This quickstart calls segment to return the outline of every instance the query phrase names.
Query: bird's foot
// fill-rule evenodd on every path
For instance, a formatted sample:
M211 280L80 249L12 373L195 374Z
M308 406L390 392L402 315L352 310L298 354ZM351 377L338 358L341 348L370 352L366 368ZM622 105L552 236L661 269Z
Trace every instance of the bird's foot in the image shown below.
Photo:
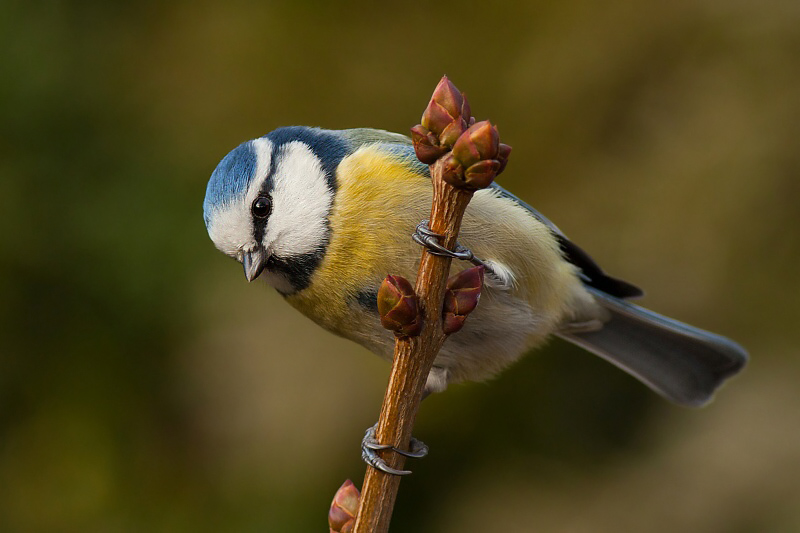
M483 261L475 257L472 251L456 243L455 250L450 250L440 244L440 240L445 236L433 232L430 228L428 220L424 220L418 224L415 231L412 235L412 239L419 244L427 248L431 254L440 256L469 261L477 265L483 265Z
M413 240L424 247L433 255L468 261L477 266L483 266L488 277L489 285L499 289L507 290L516 285L513 273L506 267L500 263L490 260L484 260L476 257L472 251L456 242L454 250L450 250L440 244L440 240L443 236L432 231L427 220L423 220L416 228L412 236Z
M387 465L385 461L379 456L378 451L390 450L406 457L417 458L421 458L426 456L429 450L427 445L420 441L412 437L410 444L410 451L402 450L390 445L380 444L377 441L375 435L377 423L373 426L368 428L362 441L362 459L369 465L388 474L401 476L411 474L411 470L401 470L393 468Z

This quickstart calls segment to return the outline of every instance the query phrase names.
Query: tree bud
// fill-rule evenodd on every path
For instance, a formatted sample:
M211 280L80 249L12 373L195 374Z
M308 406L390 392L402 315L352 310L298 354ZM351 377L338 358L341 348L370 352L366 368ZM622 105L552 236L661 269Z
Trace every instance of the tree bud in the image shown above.
M478 303L483 283L485 266L480 265L462 271L448 278L443 306L443 330L445 334L451 334L460 330L469 314L474 310Z
M329 512L328 521L329 521L330 533L348 533L352 532L358 510L360 497L360 493L351 480L347 479L337 491L332 502Z
M466 98L445 75L437 86L421 118L421 123L411 129L412 139L417 156L423 163L431 164L448 151L474 120L470 113L470 107Z
M411 129L411 134L413 146L418 159L425 164L432 164L447 151L447 146L440 146L436 136L420 124Z
M423 321L414 288L409 281L400 276L387 275L379 289L377 299L378 309L383 327L392 331L398 336L417 336L421 332Z
M505 167L511 150L510 146L500 143L497 129L488 121L481 121L470 126L457 140L453 146L451 154L452 160L448 160L443 177L451 185L468 189L475 190L488 187L494 179Z
M449 124L456 120L461 118L462 111L464 108L464 98L462 94L446 76L443 76L433 93L430 101L422 117L422 125L439 136Z

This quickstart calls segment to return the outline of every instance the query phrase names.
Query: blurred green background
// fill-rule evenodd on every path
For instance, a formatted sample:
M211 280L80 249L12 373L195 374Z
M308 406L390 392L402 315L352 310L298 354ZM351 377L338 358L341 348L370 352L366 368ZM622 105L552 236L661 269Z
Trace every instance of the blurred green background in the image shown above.
M553 532L800 532L800 394L797 359L800 161L800 4L796 0L635 2L376 3L372 2L5 2L0 6L0 530L9 532L204 531L325 531L329 500L346 477L361 484L364 468L357 449L364 429L376 420L389 366L353 344L331 337L290 308L264 284L247 285L239 266L215 250L202 223L201 206L208 177L220 158L240 142L289 123L338 128L368 126L403 132L416 123L439 77L446 72L469 96L476 116L496 122L515 154L500 183L540 209L611 272L645 287L647 307L735 338L750 349L753 362L703 410L673 407L615 368L556 340L490 383L462 385L425 401L415 431L433 450L403 482L393 525L394 532L532 531Z

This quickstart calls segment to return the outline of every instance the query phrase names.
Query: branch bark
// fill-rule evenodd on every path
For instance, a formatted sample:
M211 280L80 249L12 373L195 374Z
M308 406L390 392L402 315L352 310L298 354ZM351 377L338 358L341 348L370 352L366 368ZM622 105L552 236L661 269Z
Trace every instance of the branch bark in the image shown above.
M408 448L416 415L426 380L435 359L446 338L441 326L442 306L446 281L452 259L431 254L423 248L415 289L421 306L425 324L422 333L416 337L397 338L392 368L376 431L376 441L403 449ZM384 533L388 529L401 478L368 466L363 486L360 506L354 529L355 533ZM440 243L451 250L455 245L464 212L473 195L472 191L452 186L443 180L444 160L439 158L431 167L433 187L433 202L429 225L432 231L445 237ZM381 455L390 467L403 468L404 456L386 450Z
M474 122L466 97L444 76L435 90L419 124L411 129L415 152L419 160L430 165L433 193L429 230L441 237L438 244L450 250L454 249L465 210L475 191L489 186L505 166L512 148L499 142L498 130L487 121ZM407 300L409 291L395 284L400 281L388 275L380 289L378 302L382 324L397 334L391 373L375 433L377 443L400 449L408 449L415 420L427 378L437 355L446 339L442 326L443 305L452 258L431 254L427 248L423 248L414 291L418 300L411 306ZM401 478L368 466L362 490L359 509L353 528L355 533L385 533L388 529ZM453 290L470 291L448 299L448 332L456 332L477 303L483 274L482 265L480 272L462 279L453 280ZM379 452L388 467L401 470L406 458L391 450ZM422 332L416 336L420 315L423 322Z

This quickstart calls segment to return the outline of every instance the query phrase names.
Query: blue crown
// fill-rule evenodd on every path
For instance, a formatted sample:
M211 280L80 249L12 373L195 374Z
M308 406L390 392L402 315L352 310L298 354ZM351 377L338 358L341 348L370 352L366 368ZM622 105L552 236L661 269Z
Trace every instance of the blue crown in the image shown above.
M250 140L241 144L224 157L213 172L208 184L205 199L203 205L204 219L208 227L211 212L214 207L230 203L236 198L246 193L247 189L255 174L257 163L257 156Z

